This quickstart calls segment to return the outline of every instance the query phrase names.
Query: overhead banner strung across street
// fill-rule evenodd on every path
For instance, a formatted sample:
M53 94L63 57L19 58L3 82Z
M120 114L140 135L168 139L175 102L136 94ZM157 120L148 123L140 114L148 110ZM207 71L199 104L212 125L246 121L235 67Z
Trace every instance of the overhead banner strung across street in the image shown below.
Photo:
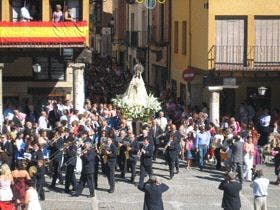
M86 21L81 22L60 22L56 23L52 22L0 22L0 43L4 44L13 43L85 43L88 32L88 27Z

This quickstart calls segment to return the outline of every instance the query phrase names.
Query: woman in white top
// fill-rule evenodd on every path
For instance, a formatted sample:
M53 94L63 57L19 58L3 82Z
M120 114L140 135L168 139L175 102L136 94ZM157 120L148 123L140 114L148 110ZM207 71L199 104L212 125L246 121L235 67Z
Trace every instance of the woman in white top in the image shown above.
M3 164L0 169L1 174L0 177L0 204L1 202L0 208L1 210L2 203L1 203L2 201L4 206L6 203L6 208L8 208L7 205L10 205L6 202L11 202L13 197L13 192L12 194L11 186L13 183L13 178L9 167L7 164Z
M25 197L26 210L41 210L41 206L39 200L37 191L35 190L33 186L34 186L34 182L30 180L28 180L27 179L26 184L27 189Z

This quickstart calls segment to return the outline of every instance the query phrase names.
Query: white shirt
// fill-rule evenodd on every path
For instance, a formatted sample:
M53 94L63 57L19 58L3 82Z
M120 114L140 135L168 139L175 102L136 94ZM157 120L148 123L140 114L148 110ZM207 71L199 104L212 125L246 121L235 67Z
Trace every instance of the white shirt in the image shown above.
M168 123L166 118L164 117L159 118L155 119L157 120L159 126L161 127L162 131L165 131L166 129L166 127Z
M262 127L268 127L270 125L271 117L270 115L262 115L260 118L260 123Z
M258 178L254 180L252 185L253 187L253 192L254 196L265 196L269 193L267 193L269 183L269 179L262 177L260 178Z
M48 123L48 121L46 117L44 116L40 116L38 122L38 127L41 129L47 129Z
M28 10L26 7L22 7L21 10L21 15L23 19L23 21L25 21L26 22L31 20L32 19Z

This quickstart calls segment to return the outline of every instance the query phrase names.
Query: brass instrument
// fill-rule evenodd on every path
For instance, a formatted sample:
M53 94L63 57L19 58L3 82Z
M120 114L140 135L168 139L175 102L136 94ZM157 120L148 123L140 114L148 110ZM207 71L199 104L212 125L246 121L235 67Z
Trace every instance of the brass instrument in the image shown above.
M103 152L102 159L103 159L103 163L106 164L107 163L109 158L108 157L107 151L110 151L110 149L108 145L105 145Z

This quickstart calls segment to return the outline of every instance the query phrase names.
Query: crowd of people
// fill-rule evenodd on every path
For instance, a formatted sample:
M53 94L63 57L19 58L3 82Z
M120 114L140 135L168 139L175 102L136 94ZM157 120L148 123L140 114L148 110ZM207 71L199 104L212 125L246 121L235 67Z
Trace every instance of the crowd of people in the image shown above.
M26 206L30 209L39 209L39 200L45 200L44 190L46 174L51 177L50 190L56 190L57 183L64 184L64 191L74 196L80 196L86 183L90 192L89 197L95 197L95 190L98 186L98 174L101 173L107 176L109 188L108 193L115 193L115 170L119 170L121 179L129 176L130 182L136 184L136 165L139 160L140 166L138 188L144 191L150 189L144 181L147 174L151 178L152 183L158 183L153 176L153 163L159 156L165 160L169 170L170 180L180 171L179 162L183 160L188 171L197 165L202 172L208 163L213 162L217 170L224 170L238 174L237 179L241 185L245 181L253 181L256 167L264 162L269 155L274 157L276 184L280 183L279 173L280 169L280 141L279 128L280 118L279 111L275 110L272 117L266 108L251 120L239 122L232 116L224 116L219 124L209 121L207 104L203 104L202 109L180 107L176 102L169 100L163 104L163 109L152 118L149 123L138 125L130 124L112 104L93 103L89 100L85 101L84 110L75 110L70 101L50 100L41 109L39 114L32 109L32 105L26 105L25 109L18 107L7 106L4 111L5 120L1 132L1 146L0 155L1 165L0 188L0 205L5 206ZM80 172L80 178L77 182L76 172ZM166 186L162 185L162 192L168 190ZM27 110L24 114L22 110ZM224 185L219 188L224 189Z
M91 65L89 69L85 72L88 84L88 92L89 98L92 98L94 102L98 103L101 102L110 102L110 100L118 94L124 93L128 83L132 76L129 70L121 70L116 64L115 60L108 56L104 57L97 54L96 53L93 57L92 63L95 65Z

